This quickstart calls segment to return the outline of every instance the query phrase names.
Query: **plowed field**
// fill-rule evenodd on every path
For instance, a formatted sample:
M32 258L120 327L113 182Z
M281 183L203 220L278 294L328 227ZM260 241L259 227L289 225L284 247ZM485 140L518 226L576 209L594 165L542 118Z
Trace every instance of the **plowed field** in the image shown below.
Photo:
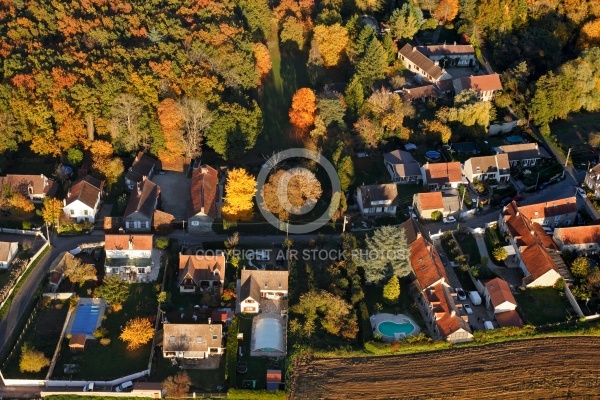
M513 399L556 398L600 398L600 337L568 337L515 341L481 347L474 347L402 356L318 359L298 363L294 372L291 399L435 399L439 398L484 399L500 398Z

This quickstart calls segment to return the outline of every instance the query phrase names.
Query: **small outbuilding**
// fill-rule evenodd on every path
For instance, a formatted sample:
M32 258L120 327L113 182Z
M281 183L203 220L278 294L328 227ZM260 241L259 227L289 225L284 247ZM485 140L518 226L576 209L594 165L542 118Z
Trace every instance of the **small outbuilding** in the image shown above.
M72 335L70 340L69 343L69 348L72 353L79 353L84 351L87 338L85 334L79 333Z
M282 371L280 370L267 370L266 378L267 384L267 390L270 391L275 391L280 390L280 388L282 381Z

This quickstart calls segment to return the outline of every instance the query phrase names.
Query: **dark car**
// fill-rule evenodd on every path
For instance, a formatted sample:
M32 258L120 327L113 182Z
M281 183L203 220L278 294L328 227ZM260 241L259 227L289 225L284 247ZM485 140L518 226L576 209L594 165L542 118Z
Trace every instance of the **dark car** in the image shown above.
M505 206L509 204L512 200L512 198L511 197L507 197L503 199L502 199L500 204L502 205L500 206Z
M96 261L100 260L102 253L102 249L100 248L95 248L93 252L93 257Z
M549 182L544 182L540 184L538 188L540 190L544 189L545 188L549 185Z

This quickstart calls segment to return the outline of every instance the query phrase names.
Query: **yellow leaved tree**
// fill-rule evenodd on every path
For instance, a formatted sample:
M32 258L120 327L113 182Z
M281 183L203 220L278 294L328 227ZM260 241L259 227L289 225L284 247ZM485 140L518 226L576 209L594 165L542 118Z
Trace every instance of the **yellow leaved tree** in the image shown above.
M252 219L254 205L253 200L256 190L256 182L255 178L242 168L235 168L228 173L225 190L226 190L222 212L224 218L230 221L246 221Z
M134 350L149 342L154 337L154 328L149 320L145 318L136 318L128 321L119 338L128 344L127 347L130 350Z

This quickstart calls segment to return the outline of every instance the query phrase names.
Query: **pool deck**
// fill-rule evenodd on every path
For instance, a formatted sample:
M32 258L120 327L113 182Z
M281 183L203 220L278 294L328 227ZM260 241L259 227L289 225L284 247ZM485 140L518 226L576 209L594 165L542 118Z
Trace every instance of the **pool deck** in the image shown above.
M99 328L102 322L102 319L105 313L106 305L106 301L102 298L80 298L73 313L72 313L69 321L67 327L66 332L70 334L76 317L77 311L80 305L84 305L91 304L99 306L99 311L96 323L95 329ZM95 339L93 335L87 335L87 339Z
M382 334L382 340L386 342L391 342L397 340L396 338L385 335L379 331L378 326L381 322L385 322L387 321L396 323L400 324L405 322L407 319L415 328L409 336L414 336L420 334L420 329L417 323L413 319L406 315L402 314L379 313L371 316L370 319L374 334Z

